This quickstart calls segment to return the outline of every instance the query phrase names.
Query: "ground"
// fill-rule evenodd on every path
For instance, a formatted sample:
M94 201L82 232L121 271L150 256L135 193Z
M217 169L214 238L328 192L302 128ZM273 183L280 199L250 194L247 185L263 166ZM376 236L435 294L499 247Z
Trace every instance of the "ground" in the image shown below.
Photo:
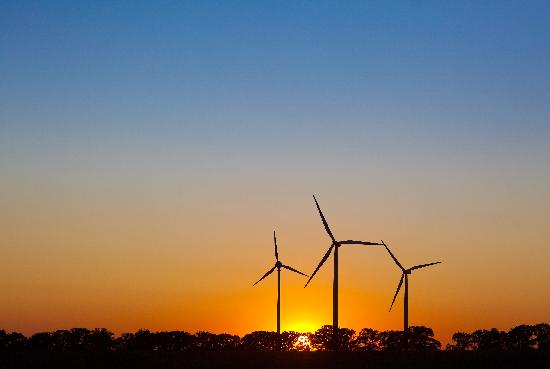
M368 353L293 352L281 353L231 352L166 353L142 352L111 352L107 353L77 352L56 353L52 352L19 352L0 353L0 368L5 369L46 369L50 368L61 369L121 369L130 368L134 369L211 368L245 369L250 368L275 369L344 368L348 369L361 368L397 368L401 369L426 368L486 368L543 368L550 360L550 352L510 353L459 353L443 352L407 354L382 352Z

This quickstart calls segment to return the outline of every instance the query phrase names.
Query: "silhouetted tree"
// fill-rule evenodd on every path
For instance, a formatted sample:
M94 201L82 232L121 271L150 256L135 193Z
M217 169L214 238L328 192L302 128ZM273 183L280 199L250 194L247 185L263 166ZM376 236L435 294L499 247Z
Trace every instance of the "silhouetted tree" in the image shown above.
M283 344L282 349L285 351L309 351L313 350L312 344L313 334L308 332L304 333L295 332L291 331L289 332L283 332L282 334L283 340ZM300 341L300 337L305 337L304 341Z
M207 332L202 331L198 332L194 335L194 342L193 347L198 351L211 351L234 350L240 347L240 337L234 335L226 334L214 334Z
M212 351L214 347L213 348L215 338L215 334L203 331L198 331L200 332L195 333L194 338L195 336L194 344L193 346L195 350L200 351Z
M15 332L8 333L3 330L0 330L0 351L17 350L21 350L25 348L27 339L21 333Z
M276 332L262 331L255 331L244 336L241 340L241 345L244 350L255 351L276 351L277 349L278 336Z
M5 330L1 329L0 332L0 350L4 350L7 348L8 340L7 335L8 337L8 335Z
M380 350L381 346L379 332L376 330L368 328L363 328L355 339L355 349L358 351L375 351Z
M195 336L187 332L181 331L163 331L161 332L156 332L154 335L154 346L155 350L160 351L188 351L194 349Z
M117 340L117 347L122 350L133 351L154 351L156 348L153 335L149 330L144 329L140 329L134 333L123 333Z
M150 348L147 350L160 351L172 351L172 342L173 338L170 332L163 331L159 332L151 332L150 334L149 343L146 345Z
M407 332L399 331L383 331L378 334L379 340L379 345L381 350L392 351L414 351L418 352L423 351L432 351L440 349L441 343L433 337L433 329L423 326L410 326Z
M386 351L403 351L406 349L405 340L405 336L403 331L395 331L389 330L391 331L383 331L379 333L380 346L381 350Z
M545 351L550 350L550 325L545 323L534 325L533 330L536 336L535 343L536 347L540 350L544 350Z
M174 331L170 332L171 336L171 350L176 351L185 351L189 350L193 347L195 338L190 333L183 331Z
M325 325L319 329L312 335L311 342L317 350L327 350L325 351L333 350L333 329L332 325ZM347 328L338 328L338 339L339 349L342 351L350 351L354 350L355 341L354 338L355 331L351 329Z
M483 351L504 351L506 347L506 333L495 328L488 330L477 330L472 333L472 337L476 350Z
M51 332L40 332L32 335L27 341L27 346L32 350L40 351L51 350L55 350L56 348Z
M407 346L406 349L410 351L432 351L440 349L441 344L437 339L433 338L434 334L432 329L424 326L413 326L410 327L406 338L407 342L406 341Z
M90 333L89 329L81 328L75 328L68 330L58 330L53 332L52 337L53 343L56 350L65 351L81 351L85 350L85 344L86 340Z
M92 351L108 351L114 349L114 334L110 331L104 328L96 328L88 332L84 340L84 346L85 350Z
M529 325L520 325L513 328L507 333L505 338L506 342L506 350L511 351L523 351L532 350L536 348L536 339L537 337L533 326Z
M446 345L446 350L455 351L472 351L478 348L476 346L474 343L472 334L462 332L458 332L453 334L452 338L453 342Z
M338 332L339 348L342 351L354 351L355 349L355 330L347 328L338 328Z
M258 331L245 335L242 339L235 335L225 334L215 334L202 331L195 334L179 331L151 332L142 328L134 333L125 333L115 340L113 333L104 328L96 328L92 330L81 328L37 333L28 338L17 332L8 333L4 330L0 330L0 351L14 350L47 351L89 351L93 352L114 350L121 351L218 351L229 350L276 351L279 347L283 351L310 350L332 350L332 325L325 325L313 333L301 333L293 331L284 331L279 337L276 332ZM477 330L471 333L458 332L453 334L451 343L447 345L446 350L467 351L509 351L516 352L521 351L550 350L550 325L543 323L535 325L519 325L506 332L494 328L489 330ZM422 326L412 326L406 334L402 331L387 331L379 332L373 329L365 328L356 336L354 330L346 328L339 328L339 348L343 351L431 351L440 349L441 345L433 336L433 329ZM301 335L309 338L300 346L298 339Z
M234 335L223 333L225 334L220 334L216 335L215 340L214 346L216 350L220 350L231 351L239 349L241 341L240 336Z
M540 324L536 325L520 325L513 328L506 333L495 328L488 330L477 330L471 333L458 332L452 335L453 342L447 345L446 350L469 351L526 351L538 349L543 349L550 346L549 337L550 339L550 326L547 324Z
M311 344L318 350L332 350L333 330L333 326L329 325L325 325L320 328L313 334Z
M294 345L295 342L300 335L300 333L293 331L285 331L280 333L280 350L283 351L291 351L295 350Z
M281 333L281 351L307 351L311 350L311 347L304 344L301 344L298 340L299 337L304 336L310 340L311 333L302 333L294 331L285 331Z

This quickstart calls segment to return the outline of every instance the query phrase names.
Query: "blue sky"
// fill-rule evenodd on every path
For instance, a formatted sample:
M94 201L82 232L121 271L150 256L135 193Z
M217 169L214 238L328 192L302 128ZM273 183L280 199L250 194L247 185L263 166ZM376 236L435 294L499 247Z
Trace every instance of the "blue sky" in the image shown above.
M537 144L542 130L548 138L549 93L549 7L547 2L438 2L415 1L389 2L171 2L16 2L2 2L0 50L4 80L1 87L3 132L7 135L48 131L67 135L66 140L84 141L93 137L139 135L146 140L169 136L189 140L188 144L237 135L247 144L275 142L263 139L264 134L285 141L306 135L333 136L358 144L369 139L369 130L405 141L411 132L422 132L433 145L450 133L455 140L466 140L471 136L508 141L512 137L526 138L526 144Z
M274 175L310 184L323 177L329 167L335 176L358 180L391 175L421 182L422 178L487 176L486 182L502 183L511 178L526 178L538 186L548 182L550 148L550 21L548 2L493 1L309 2L175 2L44 2L2 1L0 46L2 83L0 87L1 165L9 183L19 183L22 179L39 182L51 175L64 179L106 177L106 181L134 183L153 174L169 182L173 172L181 173L180 182L192 178L199 184L215 172L220 182Z

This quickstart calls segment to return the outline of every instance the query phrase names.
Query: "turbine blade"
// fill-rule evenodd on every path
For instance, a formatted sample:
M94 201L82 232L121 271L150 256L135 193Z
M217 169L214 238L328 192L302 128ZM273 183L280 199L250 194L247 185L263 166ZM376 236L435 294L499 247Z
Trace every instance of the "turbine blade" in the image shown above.
M275 269L276 268L275 266L272 268L261 277L258 281L253 284L253 286L254 286L260 282L262 280L272 273Z
M302 275L308 277L308 275L297 270L289 266L285 265L282 266L282 267L294 272Z
M442 262L432 262L434 263L423 264L411 267L409 270L413 270L422 268L433 265L441 263Z
M315 203L323 223L326 231L330 237L333 242L333 243L337 243L337 242L331 231L327 222L324 216L316 199L313 195Z
M400 269L404 271L405 269L397 259L391 251L384 242L385 241L381 241L383 246L384 246L394 261L398 266Z
M364 241L348 240L343 240L345 241L339 241L339 244L344 245L344 244L357 245L382 245L381 243L377 243Z
M321 267L323 265L330 255L331 252L335 245L334 243L333 243L323 257L317 267L312 274L308 280L304 288L308 285L314 276Z
M404 277L404 274L402 274L396 291L393 298L389 311L391 312L391 310L398 294L402 285Z
M278 253L278 249L276 235L274 230L273 234L274 240L275 253L275 257L277 261L279 260Z

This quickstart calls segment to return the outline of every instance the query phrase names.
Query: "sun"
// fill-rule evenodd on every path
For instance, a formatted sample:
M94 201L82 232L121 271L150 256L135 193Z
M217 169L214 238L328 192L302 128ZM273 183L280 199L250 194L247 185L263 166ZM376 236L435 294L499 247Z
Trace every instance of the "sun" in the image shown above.
M311 344L309 337L306 335L301 335L296 338L296 339L293 346L298 351L314 351L314 349Z

